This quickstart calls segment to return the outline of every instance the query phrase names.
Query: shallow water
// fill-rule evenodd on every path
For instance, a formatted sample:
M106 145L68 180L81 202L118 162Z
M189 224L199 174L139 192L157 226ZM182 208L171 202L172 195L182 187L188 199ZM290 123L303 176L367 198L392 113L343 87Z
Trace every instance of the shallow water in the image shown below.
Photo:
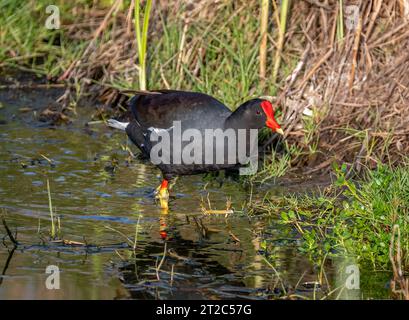
M129 144L124 133L111 130L100 123L86 127L85 122L92 120L88 108L79 109L78 119L73 124L53 127L36 120L37 112L58 96L58 92L2 92L0 94L2 105L0 112L0 205L6 213L6 221L12 232L17 232L18 247L13 250L4 228L0 225L0 237L5 240L0 245L0 299L120 299L124 298L157 299L193 299L250 298L265 299L278 298L292 288L294 294L311 298L322 296L322 290L312 285L320 271L297 248L299 236L289 227L280 225L272 217L250 216L241 210L250 195L238 182L226 179L207 180L200 176L181 177L176 185L168 214L163 214L154 201L153 192L160 181L159 171L144 160L135 159L128 164L128 154L123 147ZM367 272L361 272L361 290L346 290L339 296L346 298L371 298L388 297L388 274ZM52 204L60 223L60 239L79 242L84 245L67 245L49 241L51 224L46 179L50 182ZM266 185L253 190L253 197L263 197L267 190L278 196L290 190L311 190L311 185L286 183L279 185ZM203 215L200 200L208 195L213 208L224 209L227 197L230 197L236 212L228 217L217 215ZM333 290L339 283L339 274L345 266L345 258L338 261L326 261L325 270L328 281ZM51 265L58 266L60 271L60 290L49 290L46 286L46 268ZM162 264L163 252L167 253Z

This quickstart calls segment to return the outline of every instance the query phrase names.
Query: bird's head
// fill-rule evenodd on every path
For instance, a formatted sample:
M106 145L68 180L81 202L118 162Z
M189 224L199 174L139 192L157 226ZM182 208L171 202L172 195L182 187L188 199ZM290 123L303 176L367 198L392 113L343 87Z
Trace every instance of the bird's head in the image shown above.
M266 127L270 128L274 132L283 135L284 133L274 116L275 115L275 111L271 102L265 99L258 98L247 101L243 104L237 109L235 113L240 113L241 122L245 123L248 128L252 128L259 129Z

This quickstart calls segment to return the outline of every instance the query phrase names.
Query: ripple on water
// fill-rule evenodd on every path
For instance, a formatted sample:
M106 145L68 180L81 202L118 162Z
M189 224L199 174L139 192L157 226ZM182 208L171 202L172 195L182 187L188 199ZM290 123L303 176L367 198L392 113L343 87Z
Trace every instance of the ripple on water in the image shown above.
M66 180L67 179L63 176L59 176L59 177L53 180L56 182L65 182Z
M29 171L25 171L24 170L23 175L30 176L34 176L38 174L35 172Z

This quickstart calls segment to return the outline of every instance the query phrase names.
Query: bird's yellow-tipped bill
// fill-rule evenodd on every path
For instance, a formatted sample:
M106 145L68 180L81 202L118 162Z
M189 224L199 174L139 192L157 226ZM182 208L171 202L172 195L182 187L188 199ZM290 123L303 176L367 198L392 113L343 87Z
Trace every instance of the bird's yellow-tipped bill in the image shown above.
M276 128L276 133L281 134L279 135L284 135L284 131L280 128L278 128L277 130Z

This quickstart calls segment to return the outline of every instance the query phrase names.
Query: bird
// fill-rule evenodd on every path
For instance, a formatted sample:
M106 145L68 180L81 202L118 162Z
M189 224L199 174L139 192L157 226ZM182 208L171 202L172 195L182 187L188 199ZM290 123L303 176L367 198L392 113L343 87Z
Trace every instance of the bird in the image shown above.
M248 160L251 146L251 129L258 130L268 126L274 133L285 135L274 116L275 112L273 105L269 100L261 98L254 98L243 103L232 112L227 106L215 98L204 93L174 90L157 90L153 91L138 91L130 100L131 118L130 122L123 122L113 119L107 121L108 126L125 131L129 138L151 162L161 170L163 179L160 185L156 190L156 196L162 209L168 210L169 192L178 176L197 174L242 167L239 157L240 142L239 138L245 138L245 153L243 157ZM233 135L233 141L228 140ZM226 136L228 141L225 143Z

